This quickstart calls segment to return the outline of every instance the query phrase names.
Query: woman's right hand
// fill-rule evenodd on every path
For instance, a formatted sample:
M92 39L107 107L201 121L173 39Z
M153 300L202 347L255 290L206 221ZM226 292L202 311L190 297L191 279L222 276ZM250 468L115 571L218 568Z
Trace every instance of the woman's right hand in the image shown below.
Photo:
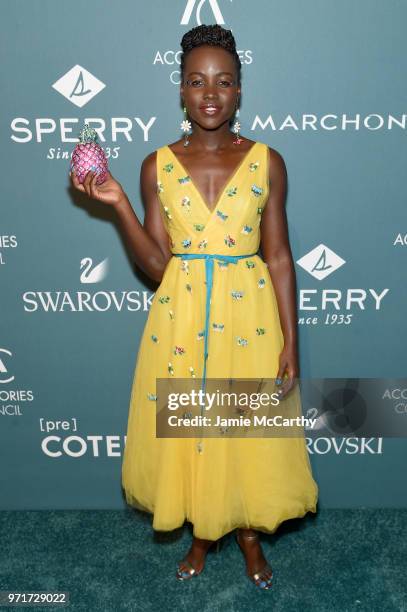
M119 204L126 196L119 182L114 179L108 170L106 180L100 185L96 185L97 174L91 171L86 174L83 184L80 183L73 169L70 173L71 181L74 187L80 191L85 193L92 198L101 201L102 203L114 206Z

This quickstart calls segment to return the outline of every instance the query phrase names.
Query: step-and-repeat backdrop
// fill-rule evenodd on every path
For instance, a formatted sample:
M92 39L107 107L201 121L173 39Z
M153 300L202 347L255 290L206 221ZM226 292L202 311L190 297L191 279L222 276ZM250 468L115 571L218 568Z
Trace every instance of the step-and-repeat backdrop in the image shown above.
M10 509L124 508L120 478L131 386L141 334L157 286L136 268L112 210L72 189L68 176L70 156L84 121L96 128L109 159L110 171L121 182L141 222L145 216L139 189L140 165L146 154L181 137L182 110L179 100L180 39L186 31L201 23L218 23L234 32L242 64L241 134L268 143L284 156L289 178L287 205L290 237L297 278L301 377L388 380L386 401L379 409L407 414L407 391L396 382L406 374L406 262L407 244L406 185L406 5L398 2L269 0L182 0L143 2L137 0L69 2L7 0L1 4L1 78L0 355L0 508ZM308 438L308 451L320 492L320 507L406 506L405 470L407 442L403 436L346 437L324 435Z

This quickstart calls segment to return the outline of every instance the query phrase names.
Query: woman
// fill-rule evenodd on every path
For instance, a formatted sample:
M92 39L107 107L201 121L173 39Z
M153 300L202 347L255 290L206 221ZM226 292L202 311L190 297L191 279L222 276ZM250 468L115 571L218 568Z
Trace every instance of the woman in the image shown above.
M263 553L257 531L274 532L282 521L316 511L318 489L312 475L304 438L185 438L156 438L156 378L230 378L242 377L286 379L283 386L285 396L293 388L298 374L295 277L285 217L286 171L282 156L268 145L241 137L235 122L235 136L229 128L239 106L241 87L241 65L232 33L218 25L201 25L186 33L182 38L181 81L180 93L185 114L184 129L192 127L192 134L152 152L141 165L141 190L146 209L144 224L140 224L120 184L111 177L98 188L95 175L89 172L83 185L72 175L74 187L115 208L138 267L160 284L155 294L139 348L131 396L127 436L122 469L123 484L128 504L153 514L153 529L171 530L190 520L194 527L192 546L177 568L176 578L183 580L200 575L210 546L236 527L237 540L246 560L247 573L257 587L268 590L272 582L272 570ZM263 258L257 254L260 244Z

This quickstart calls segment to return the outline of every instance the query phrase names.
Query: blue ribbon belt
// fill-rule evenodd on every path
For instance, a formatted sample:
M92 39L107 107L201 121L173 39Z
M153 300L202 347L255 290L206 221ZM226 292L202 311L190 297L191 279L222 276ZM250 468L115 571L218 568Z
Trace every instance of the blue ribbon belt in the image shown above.
M206 380L206 363L208 355L208 337L210 308L210 304L213 281L213 275L214 259L236 264L239 259L251 257L257 255L257 252L246 255L229 255L197 253L173 253L173 255L182 259L205 259L206 298L205 328L204 335L204 361L202 390L205 390Z

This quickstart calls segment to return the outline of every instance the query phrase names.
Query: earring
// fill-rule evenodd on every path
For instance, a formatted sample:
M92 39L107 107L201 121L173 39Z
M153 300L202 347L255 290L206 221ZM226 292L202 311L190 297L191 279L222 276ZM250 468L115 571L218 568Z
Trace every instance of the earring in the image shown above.
M240 122L236 119L239 117L239 108L236 108L235 115L235 121L232 129L235 134L236 134L236 138L232 141L234 145L235 144L239 144L238 145L242 142L242 138L240 137L240 133L239 133L241 126Z
M184 133L184 147L188 146L190 141L189 142L188 136L190 132L192 126L190 122L187 118L187 113L185 105L183 108L184 114L184 119L181 123L180 125L181 129Z

